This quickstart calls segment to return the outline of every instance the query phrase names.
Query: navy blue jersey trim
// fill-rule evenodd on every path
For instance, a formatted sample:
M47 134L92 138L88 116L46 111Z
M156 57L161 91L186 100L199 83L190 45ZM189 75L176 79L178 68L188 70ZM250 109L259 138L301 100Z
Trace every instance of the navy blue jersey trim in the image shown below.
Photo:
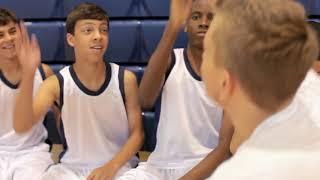
M60 133L61 141L63 146L63 150L59 155L59 162L61 162L62 157L63 157L68 149L68 146L65 135L64 127L62 118L60 118L60 125L59 129L60 127L60 131L61 135Z
M184 57L184 59L186 66L187 69L193 78L199 81L202 81L201 77L194 71L191 65L187 55L187 49L184 49L183 53Z
M121 94L124 104L125 106L126 102L125 94L124 83L124 75L126 68L121 66L119 66L119 71L118 75L119 87Z
M0 71L0 80L6 85L10 88L13 89L18 89L19 83L15 84L13 84L6 78L1 70Z
M72 78L76 84L80 89L82 91L86 94L92 96L97 96L104 92L106 88L107 88L109 83L111 79L111 65L109 63L105 63L106 70L105 77L106 75L105 80L101 87L96 91L93 91L84 86L84 85L80 80L76 74L72 65L69 67L69 71L70 73Z
M174 51L172 51L171 56L171 60L170 65L167 71L166 72L164 84L165 84L165 83L169 76L176 62L176 57Z
M46 75L44 71L43 66L41 63L38 68L41 75L43 82L46 78Z
M60 103L55 102L55 104L58 104L58 108L60 109L60 113L61 112L63 104L63 100L64 92L63 93L64 87L64 79L60 72L59 72L55 74L57 75L56 76L59 82L60 93L59 102Z

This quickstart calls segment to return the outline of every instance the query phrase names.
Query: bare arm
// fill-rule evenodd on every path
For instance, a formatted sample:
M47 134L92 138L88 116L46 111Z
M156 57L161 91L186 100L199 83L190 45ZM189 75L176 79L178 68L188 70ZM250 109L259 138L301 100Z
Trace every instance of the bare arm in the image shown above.
M33 125L38 123L41 119L47 112L52 105L55 100L58 99L57 96L59 93L59 84L56 76L52 76L43 82L39 89L37 95L33 100L33 80L34 76L28 74L24 74L20 86L20 90L17 95L16 99L16 103L14 113L14 127L15 131L19 133L23 133L31 129Z
M16 102L13 118L13 124L14 128L17 133L23 133L31 129L33 125L37 123L46 112L53 103L59 90L59 84L55 82L56 78L54 77L44 81L39 90L35 100L33 100L33 85L35 73L38 66L40 62L40 50L37 41L34 35L30 40L26 29L23 23L20 23L19 30L19 36L17 42L17 53L20 64L22 68L22 76L19 88L19 92L17 93Z
M140 149L143 143L144 139L144 132L142 123L141 118L141 109L138 98L138 88L136 79L135 75L131 72L125 70L124 80L124 84L126 104L126 108L128 119L129 129L130 133L127 141L120 151L116 154L112 160L102 167L96 169L88 176L87 180L109 179L113 179L119 169L135 155Z
M144 73L139 89L139 95L141 104L143 108L148 108L152 107L156 99L157 98L165 80L165 74L168 69L171 62L171 53L178 34L184 25L185 22L188 17L191 10L192 0L172 0L169 20L166 26L161 39L156 49L152 55L150 59L147 67Z
M144 132L142 123L141 110L137 94L138 94L138 90L137 81L135 76L132 72L128 71L125 71L125 75L124 83L126 103L127 117L128 115L129 128L130 134L126 144L124 145L122 149L110 162L118 166L119 168L132 158L140 149L143 144L144 138Z
M50 66L46 64L42 64L42 65L46 78L51 77L49 76L54 75L54 73L50 67Z
M204 179L210 176L219 165L226 159L230 157L230 144L232 137L234 129L230 121L229 117L225 114L224 114L222 122L222 124L219 136L219 143L217 147L210 153L208 154L206 158L202 160L199 164L192 169L185 175L181 178L180 179L180 180L199 179Z

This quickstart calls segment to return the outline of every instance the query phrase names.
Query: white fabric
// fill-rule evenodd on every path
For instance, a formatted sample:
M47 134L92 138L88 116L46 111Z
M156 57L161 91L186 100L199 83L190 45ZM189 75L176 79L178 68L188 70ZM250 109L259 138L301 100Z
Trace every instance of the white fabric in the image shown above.
M222 109L208 98L203 83L200 79L196 79L187 68L184 55L184 49L174 49L176 62L164 85L161 98L161 109L159 122L157 132L157 142L155 150L151 154L146 163L140 163L138 167L129 171L119 178L121 180L176 180L185 174L195 166L213 150L217 146L221 121L223 113Z
M176 62L164 85L161 97L161 109L159 122L157 130L157 143L155 149L151 154L148 160L149 163L157 167L176 167L181 168L181 165L186 161L201 159L205 157L209 153L217 146L221 121L223 112L220 107L209 99L205 91L204 83L194 78L189 71L185 62L184 53L184 49L176 49L174 50Z
M68 149L61 159L62 164L76 168L92 169L100 167L112 159L121 149L128 139L129 133L128 123L125 106L120 92L118 76L119 66L111 63L111 79L106 89L99 94L95 95L90 95L84 92L75 82L77 78L72 76L70 72L70 66L64 68L60 72L64 79L63 92L63 104L61 112L61 117L64 129L64 133ZM137 159L133 158L130 162L134 164Z
M199 163L199 160L193 162L180 164L180 167L169 168L159 167L154 166L149 163L145 162L141 162L138 167L129 171L128 171L118 178L116 179L119 180L176 180L183 176L184 175L196 165Z
M47 172L46 172L42 178L44 180L87 180L87 178L91 173L94 169L95 168L75 168L71 166L69 166L65 164L58 164L50 167ZM115 179L130 169L131 169L131 166L125 165L118 171L114 178Z
M48 151L47 145L43 144L36 147L30 148L29 147L28 151L14 152L0 153L0 179L3 180L40 180L43 175L47 169L53 162L51 158L51 154L47 151L44 150L47 149Z
M13 126L13 113L16 95L19 89L10 87L1 80L0 81L0 123L1 127L0 132L0 180L35 180L40 179L44 172L50 164L53 164L49 150L49 146L43 142L47 137L47 132L41 121L26 133L20 134L15 133ZM43 81L39 70L36 73L34 81L34 91L34 96Z
M47 137L47 132L45 128L42 123L42 120L29 131L23 135L15 133L13 126L13 114L15 102L15 98L17 93L20 89L14 89L9 87L0 80L0 126L1 124L0 133L0 152L11 152L24 150L35 146L39 145L44 142ZM34 96L43 80L39 71L39 69L36 73L34 81Z
M320 80L314 71L310 71L300 87L292 103L284 110L268 118L258 126L248 140L243 143L233 157L219 167L210 179L217 180L243 179L244 180L268 179L277 180L302 180L300 179L316 180L320 179L320 122Z

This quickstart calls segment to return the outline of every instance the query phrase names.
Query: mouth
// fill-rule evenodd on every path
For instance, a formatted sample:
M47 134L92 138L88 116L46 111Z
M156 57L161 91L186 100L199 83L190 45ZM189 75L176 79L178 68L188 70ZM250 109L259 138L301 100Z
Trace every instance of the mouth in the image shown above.
M99 45L94 45L96 46L92 46L89 48L96 51L100 51L99 52L103 50L103 46Z
M14 49L15 47L15 45L13 44L7 44L3 46L2 45L2 49L11 50L9 49Z
M197 35L203 37L204 37L207 31L201 31L197 32Z

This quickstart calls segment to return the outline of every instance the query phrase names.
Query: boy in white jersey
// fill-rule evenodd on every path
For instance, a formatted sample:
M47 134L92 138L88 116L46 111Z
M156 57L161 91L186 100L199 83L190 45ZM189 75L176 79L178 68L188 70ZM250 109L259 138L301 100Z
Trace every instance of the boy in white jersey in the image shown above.
M205 34L208 29L210 23L214 17L214 13L210 7L210 0L171 0L171 6L170 17L158 46L152 55L141 82L139 90L141 103L144 108L149 108L153 106L157 98L159 98L156 104L156 117L159 121L157 132L157 141L155 149L151 154L146 163L140 163L137 168L126 173L121 179L163 179L167 180L186 179L202 179L209 176L218 165L225 159L229 157L229 145L233 129L226 119L223 121L221 130L220 130L223 110L208 98L205 92L204 86L199 73L202 60L202 56L203 49L202 44ZM172 49L178 34L185 27L189 40L186 49ZM198 166L195 165L202 161Z
M18 134L14 131L13 124L13 114L16 95L20 89L19 87L19 83L22 77L22 68L19 63L19 59L25 58L20 53L17 48L17 43L20 39L19 35L19 28L17 28L18 21L14 13L6 9L0 8L0 128L0 180L23 179L40 179L42 175L49 165L53 163L49 151L49 146L43 142L47 139L47 132L42 123L43 122L38 123L31 129L22 134ZM52 70L46 65L40 65L38 70L34 70L36 74L32 80L34 89L31 93L35 93L46 76L49 76L53 74Z
M15 130L22 133L33 127L54 102L58 103L61 110L60 131L63 137L64 151L60 156L60 163L49 168L43 179L47 180L52 179L88 179L92 180L101 179L112 179L134 166L137 160L135 155L143 143L143 129L141 123L141 112L138 97L138 89L135 75L112 63L104 62L103 57L108 45L109 19L106 12L96 5L89 3L84 3L75 7L69 14L66 21L67 37L68 44L74 48L75 56L75 63L61 70L58 74L47 79L40 88L35 100L31 99L32 79L39 60L39 49L35 40L29 40L26 30L22 25L22 33L23 39L22 48L25 52L28 61L23 61L23 78L21 82L21 91L18 96L15 114Z
M221 165L214 173L211 179L216 180L225 180L236 179L251 180L262 179L283 180L287 179L294 180L302 179L317 180L320 176L319 168L320 162L320 121L319 117L320 87L320 80L314 71L310 69L318 54L318 43L314 32L307 24L303 7L293 0L265 0L261 1L253 0L225 0L217 6L215 19L205 37L204 46L203 63L201 67L201 71L209 96L217 101L229 115L235 130L234 136L237 143L233 146L236 151L233 157Z

